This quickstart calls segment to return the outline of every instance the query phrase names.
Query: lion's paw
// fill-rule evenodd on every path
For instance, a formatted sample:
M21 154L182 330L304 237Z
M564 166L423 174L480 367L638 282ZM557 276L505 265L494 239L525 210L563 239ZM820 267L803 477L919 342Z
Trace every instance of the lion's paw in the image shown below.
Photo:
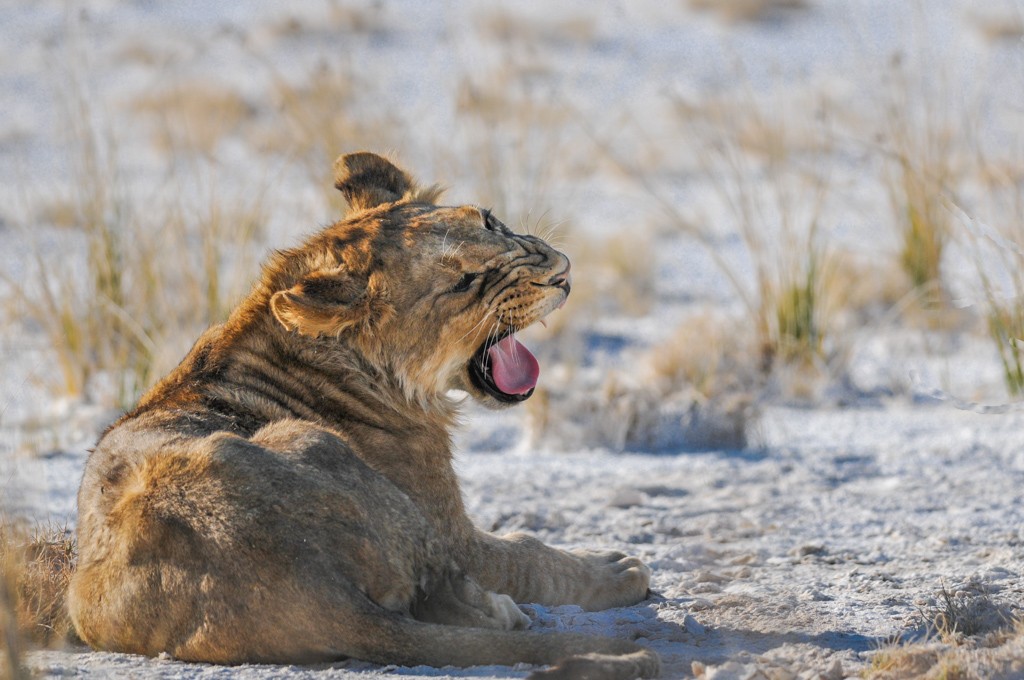
M530 625L530 620L517 605L509 595L493 593L488 593L492 610L491 617L497 628L505 630L520 630L525 629Z
M599 551L579 550L573 552L588 565L590 579L592 586L581 604L585 609L594 610L631 605L646 599L648 592L652 570L638 558L629 556L617 551Z

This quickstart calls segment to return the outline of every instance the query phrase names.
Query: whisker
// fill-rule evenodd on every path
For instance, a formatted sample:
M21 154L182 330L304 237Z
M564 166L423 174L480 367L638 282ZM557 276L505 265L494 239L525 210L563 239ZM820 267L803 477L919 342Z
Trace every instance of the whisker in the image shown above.
M493 310L488 309L483 317L468 331L461 337L459 338L459 342L460 342L470 335L475 333L487 320L493 313Z
M567 219L551 222L547 224L545 230L542 240L553 243L553 238L558 230L568 223Z
M494 321L490 330L489 330L487 339L484 344L483 368L486 372L490 369L489 364L489 350L497 338L499 327L498 320Z

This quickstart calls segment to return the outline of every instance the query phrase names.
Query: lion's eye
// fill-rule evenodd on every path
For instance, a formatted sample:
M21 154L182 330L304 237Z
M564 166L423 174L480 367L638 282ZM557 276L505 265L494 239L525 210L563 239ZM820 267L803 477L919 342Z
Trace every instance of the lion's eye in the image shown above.
M470 287L475 279L477 278L478 274L474 273L465 273L455 285L451 288L451 292L458 293L467 291Z

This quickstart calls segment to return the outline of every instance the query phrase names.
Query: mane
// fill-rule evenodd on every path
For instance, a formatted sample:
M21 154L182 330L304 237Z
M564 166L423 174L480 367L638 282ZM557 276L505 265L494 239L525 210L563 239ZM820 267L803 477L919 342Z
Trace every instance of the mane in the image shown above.
M436 204L447 188L440 184L433 184L425 187L417 186L407 191L403 196L401 202Z

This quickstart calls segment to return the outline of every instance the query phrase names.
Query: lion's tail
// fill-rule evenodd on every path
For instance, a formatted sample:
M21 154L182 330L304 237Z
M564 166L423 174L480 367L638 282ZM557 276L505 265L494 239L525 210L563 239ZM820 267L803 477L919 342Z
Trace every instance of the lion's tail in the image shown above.
M604 637L557 632L506 631L426 623L393 613L382 613L381 609L367 601L365 614L357 624L367 634L362 639L373 640L366 648L349 652L358 659L385 664L442 666L509 665L524 663L553 666L547 670L535 672L530 678L582 678L597 680L631 680L635 678L654 678L660 674L660 661L657 654L630 641Z

